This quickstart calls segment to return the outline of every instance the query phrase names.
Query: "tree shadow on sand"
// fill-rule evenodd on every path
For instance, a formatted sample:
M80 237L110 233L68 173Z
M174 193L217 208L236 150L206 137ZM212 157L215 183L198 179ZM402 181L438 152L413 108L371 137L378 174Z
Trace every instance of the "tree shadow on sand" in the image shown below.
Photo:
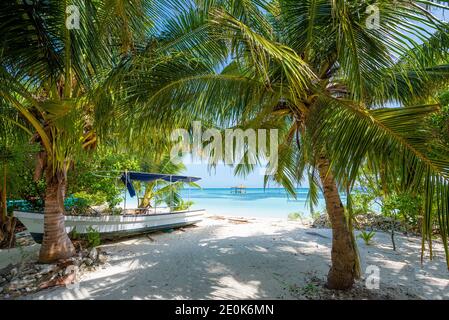
M369 290L365 288L363 279L349 292L337 292L323 288L330 263L331 229L307 229L301 227L277 230L268 234L255 234L248 236L219 237L221 229L231 226L209 225L209 237L186 235L179 231L151 236L153 242L146 237L135 238L123 243L105 245L103 249L111 254L108 267L100 272L94 272L81 282L78 289L57 288L40 292L25 298L40 299L396 299L409 299L426 298L449 299L448 273L443 272L445 264L440 252L436 251L437 257L432 261L426 262L421 269L419 262L419 243L410 241L402 236L397 238L399 250L394 253L388 246L388 234L377 233L373 245L368 247L359 241L363 273L368 265L376 265L381 269L379 290ZM198 233L197 229L188 229L187 233ZM238 227L252 228L250 224Z

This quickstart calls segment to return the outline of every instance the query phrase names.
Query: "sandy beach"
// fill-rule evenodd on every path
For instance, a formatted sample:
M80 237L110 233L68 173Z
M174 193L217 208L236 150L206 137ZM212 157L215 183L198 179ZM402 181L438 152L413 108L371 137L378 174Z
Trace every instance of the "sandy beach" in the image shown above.
M367 290L365 286L366 273L352 291L344 293L335 292L322 288L330 265L331 230L310 228L298 222L275 219L250 219L245 223L225 218L209 217L196 226L168 232L163 232L103 245L102 248L109 256L108 263L98 270L83 274L78 288L70 289L63 287L48 289L22 298L29 299L330 299L449 299L449 273L446 267L442 247L436 243L432 262L426 258L422 267L420 263L420 239L400 236L396 237L397 251L392 250L389 234L377 232L372 244L368 246L358 239L363 274L369 265L378 266L380 271L380 289ZM18 257L17 252L4 250L0 254L2 265ZM20 250L26 253L27 259L32 259L37 253L39 246L35 245Z

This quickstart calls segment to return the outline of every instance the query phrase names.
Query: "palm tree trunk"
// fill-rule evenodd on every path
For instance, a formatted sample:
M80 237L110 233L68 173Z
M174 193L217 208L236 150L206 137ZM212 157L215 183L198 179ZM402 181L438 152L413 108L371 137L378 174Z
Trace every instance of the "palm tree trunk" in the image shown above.
M352 287L357 274L356 261L356 252L352 241L351 234L344 211L344 207L340 198L336 182L333 175L330 171L330 161L325 157L321 156L318 162L318 168L323 189L327 212L329 216L332 227L332 248L331 257L332 265L327 278L327 288L343 290L348 289Z
M50 164L46 169L46 189L44 215L44 234L39 256L39 262L48 263L68 258L74 255L75 249L65 230L64 215L64 201L66 186L66 174L60 170L54 172Z
M153 188L154 184L150 182L145 185L145 190L144 195L140 203L139 204L139 208L144 208L151 207L151 200L153 196Z

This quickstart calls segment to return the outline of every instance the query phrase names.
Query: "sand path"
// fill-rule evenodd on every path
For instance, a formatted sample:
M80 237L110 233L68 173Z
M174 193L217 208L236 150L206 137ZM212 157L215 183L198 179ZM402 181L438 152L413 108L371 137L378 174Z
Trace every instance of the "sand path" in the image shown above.
M109 255L109 261L105 267L84 275L78 289L56 288L29 295L28 299L268 299L303 299L303 293L311 290L310 280L324 281L329 267L330 257L331 231L327 229L312 229L295 222L267 219L255 219L248 223L236 224L227 220L207 219L197 226L168 233L150 234L151 239L145 236L102 246ZM368 246L358 239L363 271L371 264L380 268L380 292L389 292L390 297L405 299L411 297L429 299L449 299L449 276L441 246L436 245L434 261L426 259L424 265L420 266L420 238L397 237L398 252L393 252L388 234L377 232L372 245ZM359 286L365 286L363 278Z

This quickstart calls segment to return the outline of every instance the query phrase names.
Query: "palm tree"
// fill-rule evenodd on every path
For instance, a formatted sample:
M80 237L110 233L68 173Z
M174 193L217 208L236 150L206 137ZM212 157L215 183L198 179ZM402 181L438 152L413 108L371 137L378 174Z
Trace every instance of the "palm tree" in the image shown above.
M401 172L400 186L410 189L425 185L426 210L424 216L423 241L428 240L431 247L431 223L435 220L431 203L437 204L443 242L448 254L447 243L449 209L445 203L448 199L449 160L446 153L434 153L429 151L427 130L420 125L428 115L438 110L438 103L432 97L437 90L448 83L447 24L434 17L429 7L449 8L442 4L433 4L428 1L377 1L381 22L379 28L372 29L365 21L369 16L366 2L331 0L224 1L200 1L190 9L206 19L191 30L190 36L199 54L212 56L219 51L199 39L215 39L218 44L223 43L228 53L219 72L203 74L166 85L149 99L141 99L142 112L148 114L157 109L153 117L164 121L176 115L183 118L186 125L193 119L200 119L224 126L237 125L243 127L282 127L282 138L279 150L279 169L273 178L290 189L308 172L312 192L320 184L333 229L332 250L332 266L328 275L328 287L336 289L349 289L358 275L357 253L350 219L346 215L339 191L351 189L360 167L368 158L376 164L388 168L388 172ZM379 108L388 103L398 104L396 108ZM185 22L192 14L186 14Z
M188 183L181 181L170 183L162 179L160 179L148 182L143 185L144 192L143 196L140 200L139 205L140 208L146 208L151 206L151 201L153 200L157 203L163 201L167 203L171 207L175 207L182 203L182 200L179 191L187 184L193 187L200 187L193 182ZM141 166L142 170L146 172L153 172L176 175L181 173L187 168L181 163L174 163L172 162L168 153L158 153L152 159L145 156L145 162Z
M34 131L34 141L39 143L42 147L37 159L36 178L44 173L46 181L44 235L39 258L40 262L50 262L73 255L74 248L65 231L63 214L67 172L79 151L93 149L98 141L98 129L109 121L107 113L116 98L106 85L109 73L123 56L135 49L135 43L144 38L149 22L145 13L149 7L146 1L99 1L93 2L73 1L19 1L4 1L0 10L1 39L0 68L0 94L4 101L17 110ZM74 30L68 27L78 16L80 23ZM72 12L74 4L78 10Z
M200 70L211 72L198 56L193 56L188 52L169 52L170 48L182 46L190 41L184 37L187 30L169 34L161 31L161 23L169 11L170 1L161 1L156 4L148 0L127 0L87 2L81 0L69 1L24 1L6 0L0 9L0 25L3 32L0 36L0 95L9 106L16 109L34 132L33 141L41 145L42 149L37 157L36 178L44 173L46 181L44 235L39 258L40 262L50 262L72 256L74 248L65 231L63 213L68 171L83 152L94 150L98 143L117 144L123 149L135 151L151 149L155 153L164 146L162 137L168 132L161 129L171 126L153 122L149 133L134 124L136 119L144 116L135 111L134 105L139 97L135 95L135 88L146 84L145 98L151 97L168 83L191 76ZM79 27L73 20L73 13L79 13ZM173 24L183 23L174 17L168 17ZM77 27L68 29L67 24Z

